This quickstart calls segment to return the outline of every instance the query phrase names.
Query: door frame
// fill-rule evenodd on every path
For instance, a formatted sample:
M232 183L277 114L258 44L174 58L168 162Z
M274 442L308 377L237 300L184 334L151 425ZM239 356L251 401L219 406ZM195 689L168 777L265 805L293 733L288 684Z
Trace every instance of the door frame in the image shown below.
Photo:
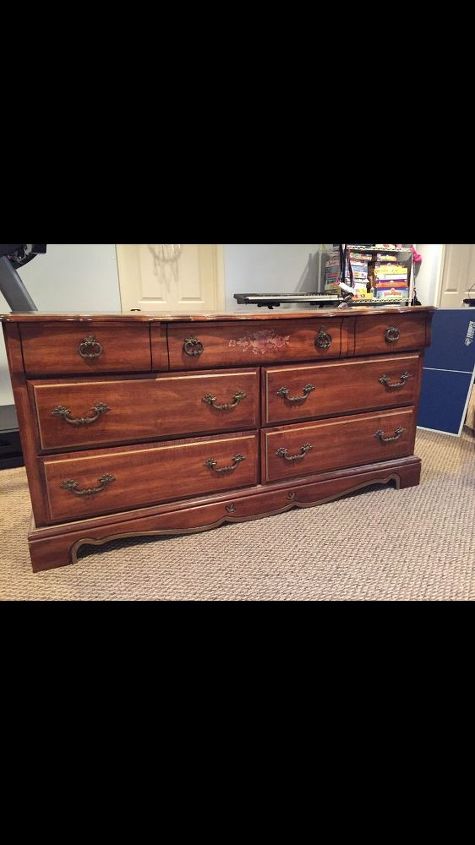
M442 295L443 285L443 280L445 271L446 257L446 244L441 244L441 250L439 259L439 263L436 286L435 296L435 300L434 305L440 309L440 300Z

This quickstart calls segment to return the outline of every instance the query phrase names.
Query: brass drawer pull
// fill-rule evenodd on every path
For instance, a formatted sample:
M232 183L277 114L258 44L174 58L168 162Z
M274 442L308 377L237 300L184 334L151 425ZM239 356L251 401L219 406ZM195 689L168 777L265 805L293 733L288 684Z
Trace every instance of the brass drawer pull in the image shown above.
M189 338L185 339L183 349L186 354L191 357L198 357L202 354L204 350L204 346L198 339L194 337Z
M106 404L102 403L97 403L92 407L93 416L88 417L72 418L70 409L60 405L53 409L52 414L56 416L61 417L68 423L74 426L80 426L92 424L98 420L101 415L111 409Z
M205 466L219 474L233 472L241 462L245 460L245 457L241 455L237 455L233 457L233 464L229 466L218 468L217 463L214 459L210 458L205 462Z
M209 394L205 395L202 400L203 402L220 411L225 411L233 409L238 406L240 402L246 398L247 394L244 392L238 392L234 394L233 401L229 403L219 404L216 397Z
M303 403L307 399L309 395L312 391L316 390L315 386L308 384L303 389L303 395L293 397L289 396L290 390L284 387L280 388L277 392L277 395L281 397L290 403Z
M384 375L377 381L390 389L397 389L403 387L411 377L411 374L406 370L400 377L400 382L390 382L390 377Z
M92 359L99 358L103 351L103 346L96 340L95 336L87 336L79 345L78 351L81 357L87 359Z
M315 345L319 348L325 350L329 349L332 343L332 336L328 333L321 329L315 339Z
M399 440L403 434L407 430L399 426L395 431L394 436L385 436L383 431L379 430L375 435L381 442L386 443L393 442Z
M385 333L385 339L387 343L393 343L399 340L400 336L400 330L396 327L389 327Z
M116 480L114 476L107 474L99 478L99 486L91 488L80 489L78 482L71 480L67 480L61 483L61 488L65 489L78 496L89 496L100 492L106 488L110 483Z
M283 457L286 461L293 462L303 460L307 453L312 450L313 446L306 444L301 447L299 454L290 456L286 448L281 448L276 451L276 456Z

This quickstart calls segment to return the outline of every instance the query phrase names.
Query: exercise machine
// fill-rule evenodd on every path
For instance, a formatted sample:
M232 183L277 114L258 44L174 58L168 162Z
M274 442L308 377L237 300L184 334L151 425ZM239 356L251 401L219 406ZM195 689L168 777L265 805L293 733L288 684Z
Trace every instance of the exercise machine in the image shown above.
M34 311L38 310L34 302L19 275L17 269L27 264L39 254L46 254L47 244L0 244L0 292L4 297L12 312Z

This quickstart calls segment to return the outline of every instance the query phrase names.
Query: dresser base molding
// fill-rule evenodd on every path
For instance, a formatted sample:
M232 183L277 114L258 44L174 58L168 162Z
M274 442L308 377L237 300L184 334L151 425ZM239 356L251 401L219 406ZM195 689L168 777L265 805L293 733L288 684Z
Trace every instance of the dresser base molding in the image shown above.
M100 546L113 540L130 537L165 536L188 534L215 529L227 523L237 523L280 514L295 508L305 508L329 502L371 486L393 483L397 489L419 485L421 465L419 457L412 457L323 474L294 482L268 485L156 507L143 509L42 528L32 527L28 537L33 572L56 568L76 562L78 550L84 545Z

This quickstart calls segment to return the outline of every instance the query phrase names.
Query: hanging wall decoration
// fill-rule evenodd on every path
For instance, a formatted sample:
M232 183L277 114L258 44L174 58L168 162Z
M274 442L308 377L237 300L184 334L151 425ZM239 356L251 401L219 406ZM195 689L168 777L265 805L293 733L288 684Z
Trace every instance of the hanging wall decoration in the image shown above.
M154 272L162 284L168 285L171 283L178 284L178 262L183 250L183 245L179 244L148 244L147 246L152 254L154 263Z

